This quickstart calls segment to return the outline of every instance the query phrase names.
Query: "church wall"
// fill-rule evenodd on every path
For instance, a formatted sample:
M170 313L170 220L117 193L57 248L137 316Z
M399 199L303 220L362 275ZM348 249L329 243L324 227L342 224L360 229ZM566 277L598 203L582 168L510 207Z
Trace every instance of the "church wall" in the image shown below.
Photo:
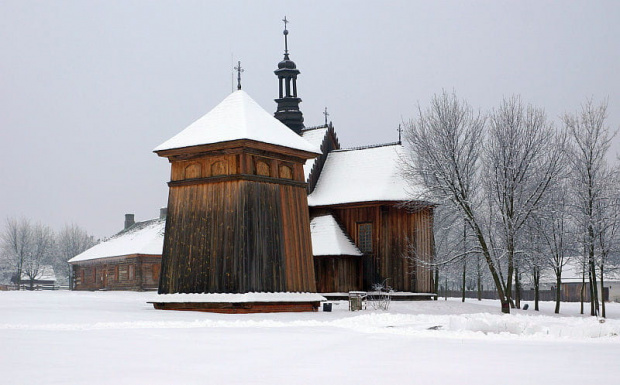
M417 251L417 258L426 261L432 261L432 209L426 208L413 213L397 207L392 203L383 202L364 206L343 206L329 207L359 248L364 252L361 242L359 230L359 224L372 224L372 250L365 252L363 266L364 274L363 287L367 290L371 289L373 284L382 282L388 278L387 284L397 291L432 292L432 271L422 263L418 263L415 258L411 258L411 246Z
M314 260L317 285L317 292L324 293L345 292L362 290L362 258L355 256L315 256Z

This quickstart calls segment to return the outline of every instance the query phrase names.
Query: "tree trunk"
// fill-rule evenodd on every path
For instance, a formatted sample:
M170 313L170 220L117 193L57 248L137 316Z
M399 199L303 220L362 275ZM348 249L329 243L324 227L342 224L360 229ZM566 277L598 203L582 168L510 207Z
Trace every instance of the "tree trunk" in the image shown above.
M540 291L539 292L540 273L538 269L536 268L534 272L534 283L535 299L534 297L535 303L535 311L539 311L539 307Z
M598 287L596 281L596 270L593 258L592 257L590 264L590 280L591 302L591 316L598 316L599 314L598 291Z
M17 291L21 290L21 280L22 270L20 265L17 270L16 281Z
M560 310L561 294L561 273L558 274L556 271L556 295L555 314L559 314ZM582 302L582 315L583 313L583 300Z
M514 273L515 275L515 291L514 295L515 301L515 306L518 310L519 309L521 308L520 304L521 294L521 278L520 276L518 267L515 267Z
M466 288L466 276L467 256L467 246L466 242L467 232L467 224L464 218L463 225L463 261L462 284L462 302L465 302Z
M436 297L435 295L435 300L438 300L439 290L439 267L437 266L435 266L435 278L434 285L435 291Z
M601 317L606 318L605 302L604 289L603 265L601 265L600 268L600 274L601 294Z
M480 263L479 259L477 259L477 297L478 301L481 301L482 297L482 286L481 281L482 275Z
M581 305L580 310L580 314L584 314L584 305L585 285L585 266L583 266L582 279L582 283L580 293L580 299Z
M463 263L462 280L462 302L465 302L466 294L466 262L464 259Z
M477 238L487 265L492 278L496 287L497 293L501 303L501 309L502 313L510 314L510 302L505 293L502 282L499 277L499 274L495 267L495 265L490 256L490 252L485 239L482 231L479 226L475 223L473 223L472 227Z
M514 267L513 250L512 241L510 238L507 244L508 263L507 276L507 280L505 289L505 293L506 299L512 308L515 308L515 305L513 301L512 288L512 283L514 271Z

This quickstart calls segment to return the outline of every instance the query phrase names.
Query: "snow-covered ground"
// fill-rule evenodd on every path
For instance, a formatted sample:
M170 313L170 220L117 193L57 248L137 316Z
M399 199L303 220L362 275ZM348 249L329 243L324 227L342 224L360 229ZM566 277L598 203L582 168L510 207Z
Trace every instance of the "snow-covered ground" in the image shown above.
M155 293L115 292L0 292L0 384L373 384L583 384L595 381L604 384L620 384L620 304L608 303L608 319L602 324L596 318L579 315L579 304L562 303L562 315L554 316L552 303L543 303L542 311L515 311L510 315L502 315L496 302L470 300L464 304L457 300L420 302L393 302L388 312L368 310L349 313L346 302L335 302L333 312L233 315L155 310L146 302L154 298Z

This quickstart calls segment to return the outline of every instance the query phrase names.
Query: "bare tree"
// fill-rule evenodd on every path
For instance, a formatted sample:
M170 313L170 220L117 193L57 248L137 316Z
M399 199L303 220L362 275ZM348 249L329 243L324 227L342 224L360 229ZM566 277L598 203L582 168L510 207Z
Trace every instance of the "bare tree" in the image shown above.
M602 317L606 317L606 313L604 293L604 278L608 268L614 265L617 260L620 253L620 244L619 240L620 234L620 181L617 169L608 169L602 173L606 175L602 188L603 189L602 198L597 201L595 205L595 218L594 225L597 251L596 254L596 262L600 276L601 298L601 313Z
M502 312L510 313L510 307L500 275L491 253L483 218L485 211L481 209L482 195L479 189L481 182L481 176L479 171L485 121L479 114L475 114L470 106L465 101L461 101L454 95L445 92L432 98L430 107L425 111L419 110L419 118L408 125L406 131L406 141L411 149L411 156L404 170L413 183L422 183L427 189L428 197L416 197L453 206L465 220L477 243L479 253L485 259L502 305Z
M30 251L30 244L32 228L30 221L24 218L18 220L13 218L7 218L5 228L0 237L2 253L3 257L13 266L14 270L13 280L19 288L19 282L21 278L24 265Z
M589 99L583 106L579 114L566 114L562 119L571 139L572 143L569 156L572 168L572 174L573 190L576 202L575 217L579 228L584 229L583 242L583 247L588 260L588 274L590 282L591 315L599 314L598 293L596 281L596 260L595 256L596 244L596 224L597 216L596 209L600 200L604 198L603 184L605 179L606 157L613 136L605 124L607 106L606 101L597 106Z
M23 265L23 274L28 278L30 290L33 290L34 286L34 282L40 275L43 271L43 267L50 264L53 260L54 242L54 232L47 226L38 223L32 226L30 244L30 248Z
M39 223L33 225L28 219L7 219L5 230L1 235L3 256L8 259L15 269L14 282L18 284L18 288L22 277L26 277L30 283L30 289L32 289L35 281L41 273L44 265L50 263L54 247L54 233L50 228Z
M571 228L570 213L571 204L569 198L569 185L566 179L562 179L552 187L541 210L538 210L530 222L532 232L536 234L535 239L535 245L543 266L552 270L555 278L555 313L560 313L562 274L564 267L569 261L569 255L575 251L575 231Z
M72 258L88 249L96 244L94 238L83 229L75 224L66 224L57 236L57 257L55 265L55 270L57 270L57 276L62 275L68 278L69 282L69 285L72 285L69 265L68 265L67 261Z
M528 220L536 210L540 208L543 198L553 181L559 176L563 166L564 137L558 134L548 121L543 110L530 105L524 106L520 98L514 96L506 100L490 115L488 138L484 151L485 179L491 202L492 212L498 215L496 222L501 241L500 249L507 268L505 292L508 300L512 299L512 285L514 276L517 291L515 307L520 308L520 268L522 264L517 259L519 255L517 247L521 233Z

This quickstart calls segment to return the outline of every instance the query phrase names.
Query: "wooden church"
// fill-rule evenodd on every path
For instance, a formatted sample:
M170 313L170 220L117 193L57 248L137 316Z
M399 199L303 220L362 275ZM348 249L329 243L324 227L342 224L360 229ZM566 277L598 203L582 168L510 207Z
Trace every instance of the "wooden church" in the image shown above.
M275 71L278 81L277 109L273 115L261 108L240 86L211 111L175 136L153 150L160 156L167 158L171 165L168 207L159 278L159 298L154 307L166 309L230 312L280 311L311 311L317 309L322 296L356 290L370 290L376 283L385 283L395 291L430 295L433 290L432 275L427 263L433 259L433 205L426 202L411 202L412 188L401 178L400 169L404 149L400 142L342 150L332 123L306 129L297 91L297 78L300 72L289 56L285 29L285 55Z

